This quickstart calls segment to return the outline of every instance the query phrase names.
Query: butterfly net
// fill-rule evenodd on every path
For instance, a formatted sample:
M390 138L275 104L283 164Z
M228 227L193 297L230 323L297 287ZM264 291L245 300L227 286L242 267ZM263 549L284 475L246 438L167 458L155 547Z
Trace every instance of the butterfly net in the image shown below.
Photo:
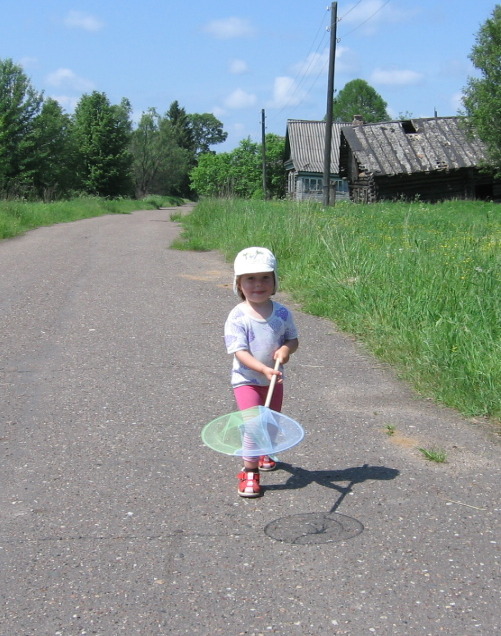
M277 453L286 450L299 443L304 438L304 430L294 419L263 406L258 406L241 411L231 413L217 418L206 425L202 431L202 441L212 449L225 454L239 456L245 455L250 457Z

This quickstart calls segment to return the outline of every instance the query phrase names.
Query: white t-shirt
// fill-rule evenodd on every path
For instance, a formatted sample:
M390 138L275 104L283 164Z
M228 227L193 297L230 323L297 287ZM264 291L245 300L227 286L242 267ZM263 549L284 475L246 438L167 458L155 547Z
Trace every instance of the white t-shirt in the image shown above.
M237 305L230 313L225 324L224 335L227 352L231 354L241 350L249 351L254 357L265 365L273 368L275 364L273 353L287 341L298 337L292 314L285 306L273 301L273 311L267 319L260 319L250 316L244 302ZM241 364L234 355L231 382L233 387L252 384L266 387L270 383L263 374L256 372Z

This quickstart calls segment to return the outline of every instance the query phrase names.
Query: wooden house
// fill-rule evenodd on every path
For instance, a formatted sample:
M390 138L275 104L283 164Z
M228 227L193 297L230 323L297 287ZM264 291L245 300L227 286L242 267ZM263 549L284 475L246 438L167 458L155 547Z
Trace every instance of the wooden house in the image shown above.
M346 178L349 184L350 198L356 202L373 202L378 200L411 199L417 198L431 202L448 199L499 199L501 195L501 183L495 181L491 176L480 171L479 167L486 158L486 149L481 141L467 135L460 117L435 117L368 124L358 121L342 128L340 144L340 176Z
M284 164L287 175L287 185L286 192L288 198L300 201L307 200L323 201L323 179L326 123L322 121L288 120L285 144L285 160ZM348 198L348 189L347 184L339 175L339 158L340 136L341 127L346 124L333 124L332 131L330 175L331 194L339 198Z

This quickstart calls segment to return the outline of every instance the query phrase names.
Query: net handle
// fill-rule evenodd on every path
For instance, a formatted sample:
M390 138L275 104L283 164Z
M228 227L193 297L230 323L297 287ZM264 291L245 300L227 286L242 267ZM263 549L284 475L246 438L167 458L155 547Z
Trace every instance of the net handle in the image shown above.
M277 379L278 377L277 375L273 375L272 379L271 379L266 399L265 404L264 403L265 408L269 408ZM278 357L275 363L274 369L276 372L279 368L281 361Z

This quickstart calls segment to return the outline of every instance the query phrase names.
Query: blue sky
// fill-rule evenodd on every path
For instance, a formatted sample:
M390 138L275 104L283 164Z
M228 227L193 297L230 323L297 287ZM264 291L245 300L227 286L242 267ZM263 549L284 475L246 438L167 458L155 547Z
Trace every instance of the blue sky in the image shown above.
M326 108L330 13L327 0L217 0L213 2L182 0L2 0L0 26L0 57L20 63L36 89L58 100L67 112L71 112L81 95L96 90L105 93L113 104L125 97L130 100L136 121L149 106L164 114L175 99L190 113L213 113L222 122L229 139L214 150L230 151L244 138L261 141L261 109L266 109L266 131L284 136L287 119L323 119ZM363 78L381 94L392 117L407 112L414 116L455 115L460 107L460 96L469 76L476 74L468 58L480 26L490 17L497 2L485 0L366 0L337 3L338 20L335 89L340 90L350 79Z

